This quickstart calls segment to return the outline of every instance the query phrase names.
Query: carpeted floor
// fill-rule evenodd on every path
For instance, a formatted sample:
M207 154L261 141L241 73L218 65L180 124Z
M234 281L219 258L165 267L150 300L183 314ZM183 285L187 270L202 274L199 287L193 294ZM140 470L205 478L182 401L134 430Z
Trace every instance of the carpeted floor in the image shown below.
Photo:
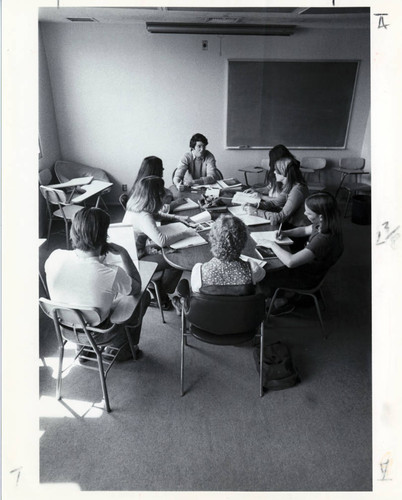
M328 305L323 317L330 338L323 340L313 305L298 308L290 315L274 318L266 326L267 342L281 340L289 346L301 379L299 386L279 392L268 392L260 399L258 392L258 377L252 354L252 346L234 347L210 346L191 339L186 354L186 394L180 398L180 321L173 311L166 313L167 324L162 325L158 309L149 309L144 319L141 344L144 355L141 360L124 362L114 366L107 377L112 413L103 411L99 375L76 366L63 379L63 401L57 402L54 397L57 361L56 341L51 322L40 314L40 430L40 480L42 484L73 483L83 490L188 491L365 491L372 489L371 380L371 347L370 226L358 226L345 219L345 254L328 278L324 290ZM55 235L53 246L57 244L62 235ZM41 255L42 262L48 253L44 248Z

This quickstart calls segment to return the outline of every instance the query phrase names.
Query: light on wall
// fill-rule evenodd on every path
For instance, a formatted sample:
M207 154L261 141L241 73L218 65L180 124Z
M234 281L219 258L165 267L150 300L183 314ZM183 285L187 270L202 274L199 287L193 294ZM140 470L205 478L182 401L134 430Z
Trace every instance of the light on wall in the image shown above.
M274 25L252 24L216 24L194 23L166 23L146 22L146 28L150 33L163 34L205 34L228 35L247 35L270 36L289 36L295 33L296 25Z

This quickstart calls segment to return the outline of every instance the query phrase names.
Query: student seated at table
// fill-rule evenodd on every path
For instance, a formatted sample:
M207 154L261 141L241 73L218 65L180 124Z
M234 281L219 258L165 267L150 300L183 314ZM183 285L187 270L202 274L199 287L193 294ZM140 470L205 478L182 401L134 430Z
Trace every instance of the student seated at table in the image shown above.
M276 242L267 242L266 246L270 247L278 258L282 261L286 268L269 274L260 285L262 290L268 297L272 297L276 289L282 287L308 289L318 285L329 269L339 258L343 252L343 244L340 217L336 201L332 195L326 192L319 192L308 197L305 202L305 214L311 223L310 225L282 231L282 235L295 239L308 237L307 243L303 249L294 253L288 251ZM296 306L291 298L275 300L273 313L278 315L292 312Z
M244 223L239 219L230 215L221 215L216 221L210 231L209 238L213 259L203 264L199 263L194 266L191 276L191 287L194 292L204 292L222 295L230 294L241 295L253 293L255 284L263 279L265 275L265 270L255 263L241 260L240 255L247 241L248 231Z
M141 277L126 249L112 242L107 242L107 233L110 221L109 215L101 209L91 207L80 210L73 219L70 234L73 250L57 249L50 255L45 264L45 268L49 293L52 300L77 306L95 307L100 310L102 322L99 326L106 328L111 310L116 306L119 296L135 295L141 291ZM127 324L135 325L138 321L140 310L145 313L150 301L149 293L145 293ZM115 265L105 264L103 260L107 252L120 255L124 268ZM125 343L127 339L123 327L112 342L112 346L119 347ZM130 329L133 343L138 348L141 330L141 324L136 328ZM127 344L120 352L117 359L121 361L132 358L131 350Z
M164 308L168 309L171 307L170 300L167 294L173 292L180 278L182 272L172 268L167 264L160 250L162 248L182 239L188 235L191 229L187 228L181 232L170 237L168 237L162 233L156 223L157 221L178 222L178 221L187 222L188 217L182 216L178 216L160 212L163 205L164 187L164 183L163 179L157 176L150 176L142 178L134 187L134 190L127 203L126 212L122 222L133 226L135 234L137 250L139 259L158 263L157 271L164 271L161 283L161 289L162 301Z
M219 174L216 167L216 163L214 155L206 149L208 142L207 138L200 133L196 133L191 137L189 145L191 151L184 154L177 167L174 175L173 182L179 191L187 187L194 185L212 184L219 179Z
M162 160L158 157L154 156L149 156L144 158L142 162L136 178L132 187L128 193L127 197L127 201L133 195L135 185L139 182L142 178L150 176L155 176L163 178L163 173L164 169ZM164 205L168 205L172 202L173 198L173 194L169 189L165 188L165 193L163 197L163 201Z

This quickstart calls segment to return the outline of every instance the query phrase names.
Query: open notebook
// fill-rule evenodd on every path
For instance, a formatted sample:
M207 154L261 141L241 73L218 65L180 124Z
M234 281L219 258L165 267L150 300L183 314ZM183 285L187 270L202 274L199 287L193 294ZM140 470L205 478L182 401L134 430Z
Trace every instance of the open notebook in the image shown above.
M164 234L168 236L173 236L182 232L186 230L186 236L182 239L168 246L174 249L179 249L202 245L207 244L207 241L203 238L193 229L187 226L180 222L176 222L178 223L173 223L162 226L159 227L159 230Z
M283 236L281 240L276 239L277 231L262 231L260 232L254 232L250 233L251 238L254 240L257 245L261 246L265 246L265 243L273 241L280 245L289 245L294 243L289 237Z
M108 231L108 242L115 243L122 246L127 250L135 265L138 269L139 267L137 250L135 240L135 236L132 224L115 223L117 224L110 224ZM104 262L108 264L120 265L122 268L122 261L120 256L110 253L108 253L105 258Z
M235 216L242 220L247 226L250 226L264 224L269 224L267 223L271 222L263 217L260 217L256 215L252 215L248 214L244 211L243 206L234 206L232 207L228 207L229 212L230 212Z

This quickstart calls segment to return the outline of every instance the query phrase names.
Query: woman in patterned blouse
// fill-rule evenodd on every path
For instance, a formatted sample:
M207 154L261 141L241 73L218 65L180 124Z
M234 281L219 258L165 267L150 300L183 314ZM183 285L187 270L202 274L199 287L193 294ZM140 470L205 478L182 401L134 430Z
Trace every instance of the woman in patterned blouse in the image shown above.
M221 215L212 227L209 236L213 258L209 261L203 264L199 263L194 266L191 277L191 285L193 292L207 291L206 286L211 292L211 287L215 287L216 293L221 292L222 296L227 293L244 294L265 276L265 271L255 263L241 260L240 255L246 243L248 236L248 232L244 223L239 219L230 215Z

